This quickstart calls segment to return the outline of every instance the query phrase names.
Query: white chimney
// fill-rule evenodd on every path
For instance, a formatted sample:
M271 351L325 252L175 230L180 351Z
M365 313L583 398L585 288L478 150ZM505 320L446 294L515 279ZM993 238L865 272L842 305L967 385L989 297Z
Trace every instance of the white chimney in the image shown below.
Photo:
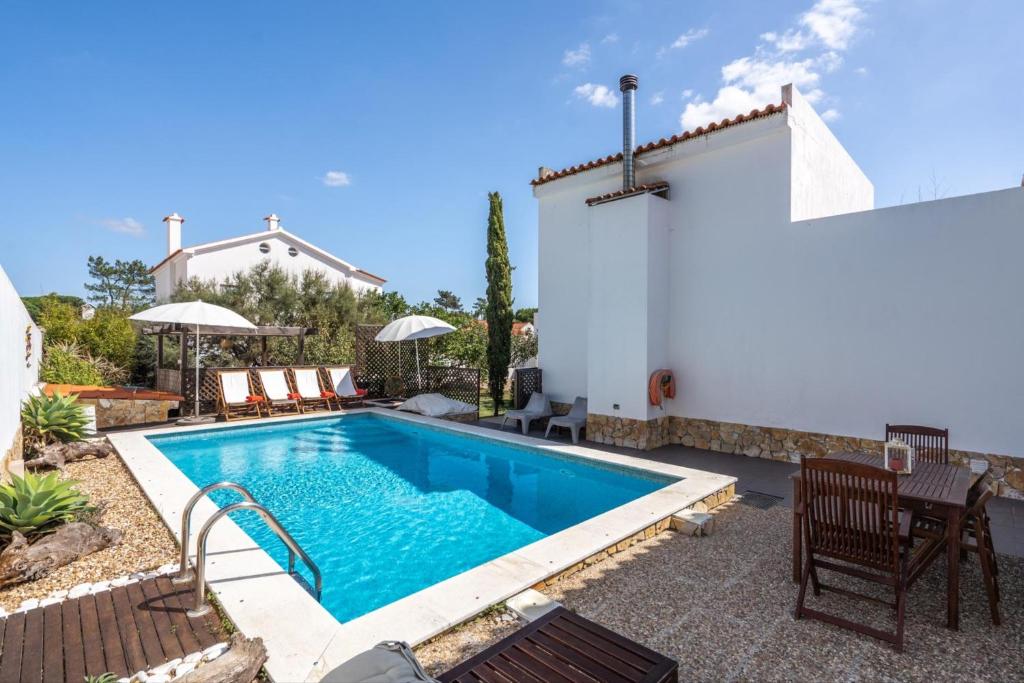
M267 223L267 231L273 231L280 230L280 218L275 214L273 213L263 218Z
M168 251L168 255L175 253L181 249L181 229L185 219L175 212L163 218L163 222L167 223Z

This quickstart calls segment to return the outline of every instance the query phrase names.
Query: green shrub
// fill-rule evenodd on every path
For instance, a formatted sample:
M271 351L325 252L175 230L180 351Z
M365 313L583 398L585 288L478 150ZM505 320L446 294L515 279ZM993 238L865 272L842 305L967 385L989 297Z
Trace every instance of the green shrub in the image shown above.
M119 310L101 309L97 310L91 319L82 321L77 333L77 341L92 357L105 359L116 366L130 371L134 364L136 341L136 334L125 313Z
M94 359L83 353L74 342L59 342L48 344L44 349L43 359L40 368L40 380L48 383L86 385L105 385L105 380L103 374L98 367Z
M21 415L26 443L32 448L56 442L68 442L81 441L84 436L84 429L88 421L83 409L74 396L62 396L59 392L51 396L42 395L29 397L22 405Z
M24 477L13 476L10 484L0 485L0 529L8 534L15 531L25 534L38 534L53 530L54 526L73 519L76 514L88 508L88 496L74 488L78 482L73 480L60 481L57 471L42 477L27 472Z

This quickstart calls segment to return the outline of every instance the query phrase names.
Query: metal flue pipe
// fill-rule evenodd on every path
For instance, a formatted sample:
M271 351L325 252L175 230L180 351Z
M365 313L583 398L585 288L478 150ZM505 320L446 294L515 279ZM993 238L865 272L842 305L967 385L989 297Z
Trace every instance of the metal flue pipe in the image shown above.
M638 87L638 79L636 75L628 74L621 77L619 85L623 100L623 190L632 189L635 185L634 151L636 146L636 91Z

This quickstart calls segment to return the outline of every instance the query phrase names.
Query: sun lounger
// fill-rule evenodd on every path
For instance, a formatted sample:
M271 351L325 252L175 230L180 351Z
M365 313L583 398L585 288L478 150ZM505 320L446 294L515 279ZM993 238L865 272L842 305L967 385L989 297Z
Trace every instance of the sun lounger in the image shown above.
M280 369L256 369L261 384L268 414L273 415L277 413L293 411L297 413L302 413L300 395L296 393L289 387L284 370Z
M573 444L577 444L579 440L579 435L580 429L586 427L587 417L587 399L582 397L576 397L573 405L569 413L564 416L554 416L549 419L545 435L546 439L550 434L552 427L559 427L570 429Z
M350 367L344 366L326 367L326 375L328 382L323 391L332 395L328 399L334 402L335 406L339 409L344 405L360 401L366 393L355 386Z
M258 396L253 389L250 375L248 370L235 370L233 371L218 371L218 388L217 405L218 413L224 416L225 420L242 417L257 418L262 417L261 406L264 402L262 396Z
M329 399L334 395L330 392L326 392L321 389L318 368L291 368L293 385L301 403L304 412L310 410L331 410Z
M523 435L528 434L531 422L552 415L552 411L549 400L544 394L535 392L531 396L525 408L517 410L510 410L505 413L501 428L504 429L505 425L509 420L518 421L521 426Z
M464 661L435 679L426 673L407 644L387 641L357 656L326 674L322 683L386 682L393 681L435 683L478 683L482 681L566 681L579 682L618 681L622 683L678 683L678 662L563 608L559 607L521 628L477 655Z

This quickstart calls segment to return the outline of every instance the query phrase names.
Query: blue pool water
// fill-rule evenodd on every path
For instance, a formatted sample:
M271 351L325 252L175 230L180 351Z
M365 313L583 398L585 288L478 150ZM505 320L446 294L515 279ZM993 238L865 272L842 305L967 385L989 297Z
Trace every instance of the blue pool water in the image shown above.
M348 620L668 485L672 479L630 470L599 466L582 460L551 456L539 451L368 413L320 420L200 431L178 436L153 436L149 440L199 487L224 479L240 483L276 516L318 565L323 575L323 605L340 621ZM287 563L287 550L254 513L238 512L232 518L284 567ZM218 491L211 496L221 507L239 499L234 492Z

